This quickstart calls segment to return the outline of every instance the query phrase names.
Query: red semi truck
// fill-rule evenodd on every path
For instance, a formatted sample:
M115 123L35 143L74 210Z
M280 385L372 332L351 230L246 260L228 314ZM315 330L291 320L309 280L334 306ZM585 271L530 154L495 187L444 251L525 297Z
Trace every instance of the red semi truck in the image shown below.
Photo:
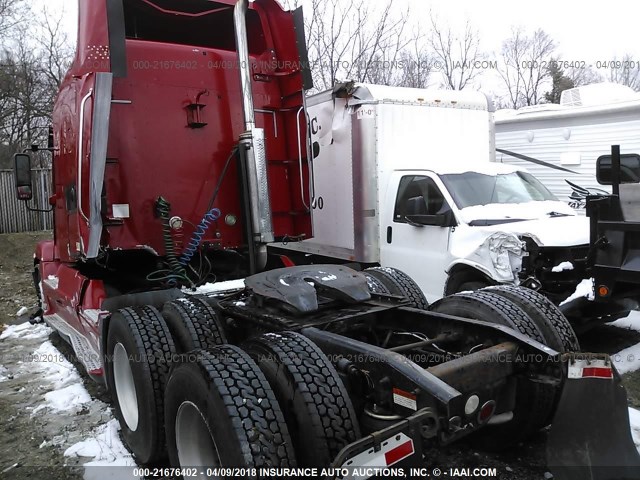
M266 246L271 242L311 237L308 183L312 153L307 141L304 92L309 86L301 11L286 12L273 0L81 0L77 55L62 85L54 109L52 134L54 239L37 245L34 276L42 305L42 318L68 340L92 378L105 383L113 399L125 442L140 464L156 464L168 456L173 467L201 467L188 474L213 477L225 475L218 467L242 467L246 477L260 477L262 467L337 467L422 465L424 451L468 437L495 447L512 445L554 421L549 439L549 464L560 478L638 478L640 462L629 432L626 394L607 355L579 354L574 331L554 305L535 292L514 287L499 287L449 296L429 306L417 285L398 269L374 268L361 272L333 264L272 269ZM215 295L187 295L188 289L207 281L246 277L244 288ZM15 157L17 195L27 202L31 197L30 156L20 153Z

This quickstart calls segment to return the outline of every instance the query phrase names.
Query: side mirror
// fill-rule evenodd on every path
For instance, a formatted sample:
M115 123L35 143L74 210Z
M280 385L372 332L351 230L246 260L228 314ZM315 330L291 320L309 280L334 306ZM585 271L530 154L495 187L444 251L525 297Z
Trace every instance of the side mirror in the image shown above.
M620 156L620 171L619 184L630 183L640 183L640 155L634 154L624 154ZM612 155L604 155L597 158L596 171L596 177L599 184L606 185L613 185L613 164Z
M31 200L33 196L31 162L31 156L23 153L14 155L14 170L16 182L16 191L18 200L26 201Z

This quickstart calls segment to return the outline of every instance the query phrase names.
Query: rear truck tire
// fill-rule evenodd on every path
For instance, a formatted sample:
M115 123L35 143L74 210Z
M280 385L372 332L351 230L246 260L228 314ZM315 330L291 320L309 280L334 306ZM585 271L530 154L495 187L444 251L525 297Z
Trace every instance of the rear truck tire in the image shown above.
M282 409L293 443L299 466L306 467L321 467L330 465L342 448L360 438L360 432L355 411L346 389L333 365L321 350L312 342L303 335L293 332L268 333L248 341L242 346L256 362L269 382Z
M371 292L403 296L409 301L409 306L415 308L425 310L429 309L429 304L424 294L415 281L405 273L397 269L388 267L375 267L364 270L364 273L369 282ZM375 291L371 289L371 284L378 290L381 284L387 291Z
M182 356L173 368L165 393L165 419L168 451L171 465L177 467L236 467L241 468L282 467L296 467L296 462L292 442L280 407L264 375L249 355L237 346L221 345L208 351L196 350Z
M534 321L540 330L545 340L544 344L561 353L580 351L579 341L569 321L553 302L543 295L531 289L509 285L488 287L485 291L495 293L511 300L523 309ZM550 415L547 419L547 423L551 423L561 397L562 391L559 386L555 391L554 405Z
M515 405L513 411L513 418L508 423L485 427L477 432L475 438L482 447L491 450L500 450L512 446L546 426L554 410L556 390L553 386L534 382L520 376L517 380ZM537 325L519 305L500 295L483 290L452 295L439 300L430 307L431 311L508 326L544 344L544 339Z
M164 389L169 376L171 358L176 352L172 337L164 320L156 308L149 306L120 309L112 314L107 335L106 352L104 365L107 384L115 404L116 417L120 422L123 438L139 464L153 464L166 457L166 446L164 432Z
M556 305L543 295L531 289L509 285L488 287L485 291L503 296L514 302L528 314L540 329L546 345L562 353L567 352L575 352L580 350L579 341L572 326Z
M164 304L162 314L174 339L178 353L185 353L197 349L209 349L228 342L223 327L215 310L203 300L198 298L180 298Z
M456 293L480 290L484 288L489 286L489 283L481 281L468 281L461 284L458 288Z

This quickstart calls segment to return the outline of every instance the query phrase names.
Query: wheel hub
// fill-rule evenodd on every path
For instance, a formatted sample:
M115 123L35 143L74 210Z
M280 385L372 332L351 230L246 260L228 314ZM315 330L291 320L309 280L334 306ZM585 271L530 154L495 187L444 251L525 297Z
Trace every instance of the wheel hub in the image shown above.
M127 352L124 346L119 342L114 349L113 366L115 387L117 399L122 415L127 426L132 431L136 431L138 426L139 418L138 404L135 384Z
M202 466L215 468L220 466L220 461L216 445L205 419L198 407L193 403L189 401L185 401L180 406L177 411L175 428L177 453L180 465L184 467L195 467ZM211 478L203 474L202 478Z

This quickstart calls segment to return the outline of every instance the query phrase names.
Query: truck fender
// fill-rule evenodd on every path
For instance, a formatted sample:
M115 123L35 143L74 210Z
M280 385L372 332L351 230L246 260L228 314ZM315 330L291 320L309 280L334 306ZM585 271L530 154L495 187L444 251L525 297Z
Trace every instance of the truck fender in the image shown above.
M496 278L495 276L489 268L482 264L468 259L456 259L448 265L445 271L449 277L455 273L456 267L461 266L468 267L474 269L478 271L484 275L497 282L504 283L504 281L499 278Z
M524 256L523 243L518 237L513 234L504 232L495 232L485 238L483 242L472 250L459 257L446 269L447 274L456 263L462 263L467 264L481 271L498 283L517 283L518 277L516 272L521 268L523 255Z

